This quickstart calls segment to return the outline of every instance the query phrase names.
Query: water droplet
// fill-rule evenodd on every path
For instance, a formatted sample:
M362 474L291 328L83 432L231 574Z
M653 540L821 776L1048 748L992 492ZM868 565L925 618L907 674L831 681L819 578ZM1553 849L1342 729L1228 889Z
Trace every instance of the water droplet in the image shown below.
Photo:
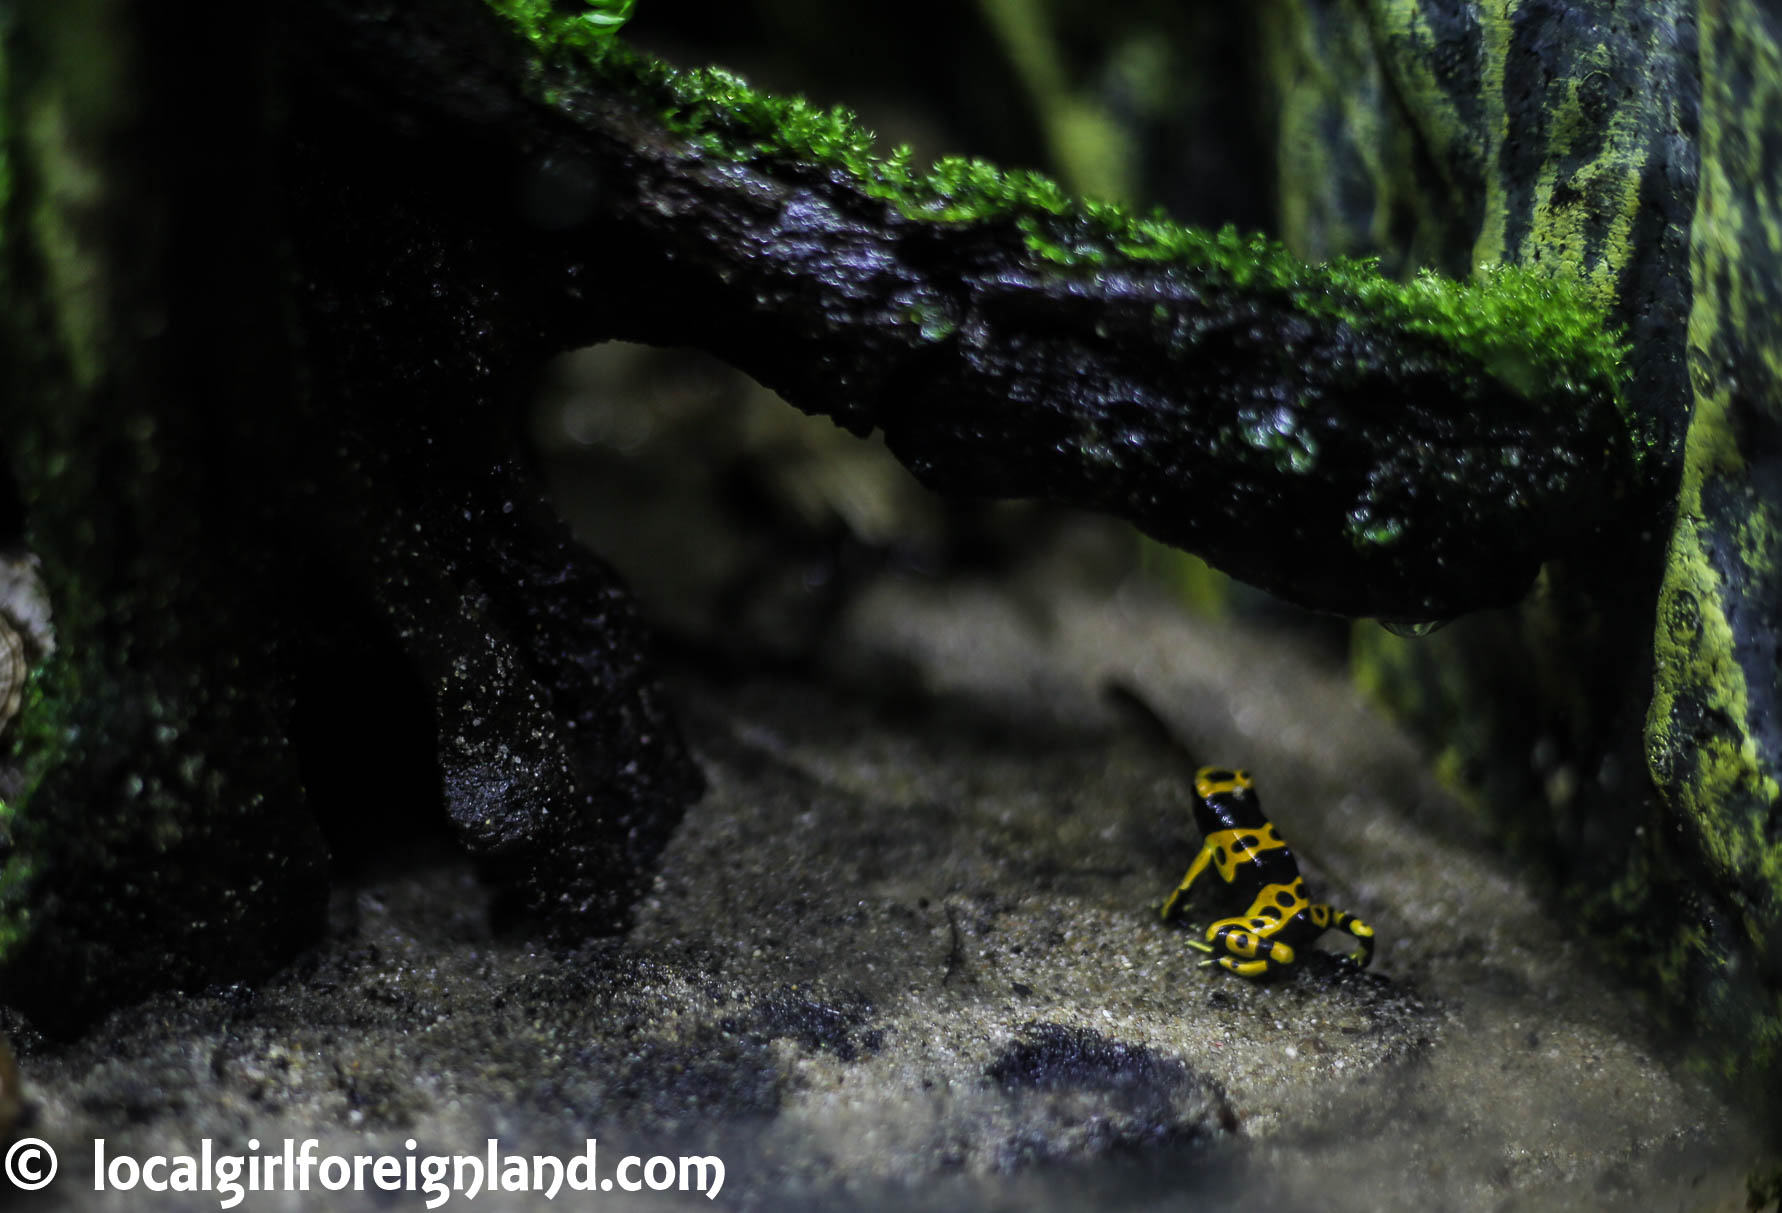
M1387 631L1398 636L1415 639L1427 636L1444 627L1453 620L1447 619L1428 621L1382 620L1376 621Z

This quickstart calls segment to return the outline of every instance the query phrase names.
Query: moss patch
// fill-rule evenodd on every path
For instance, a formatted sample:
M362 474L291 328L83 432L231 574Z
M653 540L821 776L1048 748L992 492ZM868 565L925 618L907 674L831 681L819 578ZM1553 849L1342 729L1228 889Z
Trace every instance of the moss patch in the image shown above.
M20 711L7 732L3 763L17 774L17 793L12 800L0 800L0 963L27 936L30 927L29 890L37 870L32 847L20 844L34 826L25 810L46 774L62 759L68 739L70 705L78 700L78 680L73 660L60 651L32 670L21 701Z
M842 173L861 193L888 204L906 220L947 224L1013 224L1034 256L1061 268L1111 269L1131 263L1174 263L1206 276L1213 286L1277 293L1310 316L1359 325L1386 324L1448 346L1514 388L1561 384L1617 395L1626 348L1597 297L1570 276L1541 267L1481 266L1467 282L1421 272L1405 283L1385 276L1374 258L1340 258L1316 265L1296 257L1281 242L1228 227L1214 231L1178 225L1160 212L1140 214L1112 202L1072 198L1055 180L1037 172L1004 169L974 158L947 157L920 169L906 145L878 156L874 138L848 111L758 92L732 72L716 68L678 70L605 37L590 38L581 24L533 1L491 0L491 5L536 47L540 97L566 107L574 104L573 74L591 72L653 110L668 129L693 143L703 154L757 165L780 161Z
M629 19L636 0L586 0L579 10L564 11L550 0L490 0L491 7L508 19L534 43L542 47L568 47L587 50L604 48Z
M1730 1070L1782 1063L1782 994L1773 977L1782 951L1782 847L1776 825L1782 806L1777 757L1782 750L1782 699L1777 694L1778 594L1782 592L1782 494L1766 465L1782 421L1775 404L1782 386L1782 286L1776 279L1782 236L1773 201L1782 183L1782 152L1751 134L1773 124L1782 100L1782 54L1755 5L1738 2L1703 8L1702 189L1692 233L1691 277L1696 291L1688 328L1695 405L1653 639L1654 684L1646 726L1646 754L1651 773L1718 895L1713 911L1723 928L1709 933L1679 929L1668 950L1667 981L1692 981L1703 1018L1717 1034L1731 1034L1725 1056Z

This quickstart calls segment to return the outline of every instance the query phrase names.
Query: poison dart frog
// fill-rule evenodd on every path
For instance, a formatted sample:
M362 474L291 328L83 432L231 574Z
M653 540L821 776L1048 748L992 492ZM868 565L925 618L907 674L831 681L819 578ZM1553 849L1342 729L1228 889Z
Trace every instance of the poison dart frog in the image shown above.
M1205 941L1193 940L1190 945L1212 955L1201 966L1217 964L1238 975L1253 978L1295 963L1296 949L1310 944L1327 929L1338 928L1354 937L1359 946L1347 959L1364 968L1371 960L1375 944L1373 928L1345 911L1308 900L1297 862L1271 822L1264 816L1248 771L1203 766L1195 775L1195 819L1206 841L1182 880L1161 908L1165 923L1174 920L1184 909L1193 883L1212 865L1221 880L1251 901L1245 915L1217 920L1206 928Z

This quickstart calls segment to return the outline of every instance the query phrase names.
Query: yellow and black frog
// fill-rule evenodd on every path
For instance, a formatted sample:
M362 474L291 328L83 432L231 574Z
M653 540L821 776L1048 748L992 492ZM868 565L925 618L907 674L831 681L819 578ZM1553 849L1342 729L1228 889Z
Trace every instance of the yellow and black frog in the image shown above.
M1181 914L1195 881L1211 866L1225 884L1250 901L1243 916L1220 919L1207 926L1204 939L1191 941L1191 945L1212 955L1202 965L1218 964L1239 976L1254 978L1293 964L1300 949L1332 927L1348 932L1360 945L1348 958L1363 968L1371 961L1375 943L1373 928L1347 912L1308 900L1297 862L1271 822L1264 816L1248 771L1203 766L1196 774L1194 815L1205 844L1160 912L1167 923Z

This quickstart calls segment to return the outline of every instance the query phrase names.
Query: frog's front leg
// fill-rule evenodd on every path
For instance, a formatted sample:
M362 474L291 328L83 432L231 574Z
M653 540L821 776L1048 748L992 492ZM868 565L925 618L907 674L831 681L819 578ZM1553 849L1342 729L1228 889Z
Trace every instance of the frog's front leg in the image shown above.
M1296 954L1292 947L1261 932L1254 925L1256 920L1245 918L1229 918L1216 921L1206 929L1207 943L1191 941L1193 946L1211 955L1201 963L1203 967L1217 964L1236 974L1248 978L1260 977L1277 967L1286 967L1295 962ZM1217 955L1222 950L1226 955Z
M1213 860L1214 847L1209 843L1202 847L1181 882L1162 906L1161 917L1167 923L1172 921L1184 910L1192 886Z

